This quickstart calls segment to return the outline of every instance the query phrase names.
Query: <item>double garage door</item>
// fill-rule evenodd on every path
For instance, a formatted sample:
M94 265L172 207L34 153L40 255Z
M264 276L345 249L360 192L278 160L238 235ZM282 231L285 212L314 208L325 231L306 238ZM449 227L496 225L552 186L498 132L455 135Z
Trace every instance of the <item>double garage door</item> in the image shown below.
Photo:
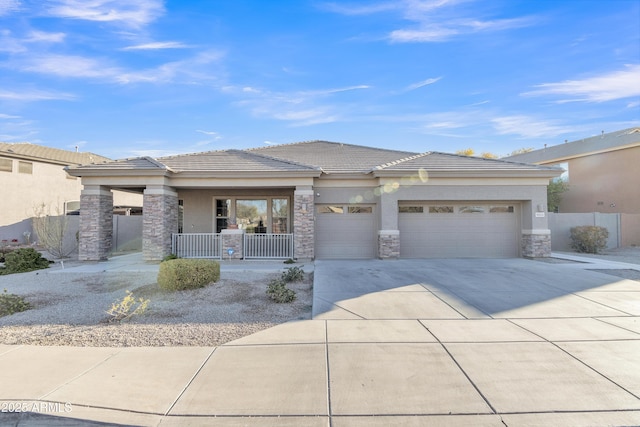
M401 247L400 258L507 258L519 256L520 236L520 207L518 203L504 202L454 202L423 202L401 202L398 214ZM377 257L377 236L378 222L374 205L316 205L315 249L316 259L369 259Z
M404 258L444 258L451 257L506 258L519 256L520 226L520 209L518 203L476 202L466 203L436 202L425 202L423 203L402 203L399 207L399 225L401 245L400 256Z

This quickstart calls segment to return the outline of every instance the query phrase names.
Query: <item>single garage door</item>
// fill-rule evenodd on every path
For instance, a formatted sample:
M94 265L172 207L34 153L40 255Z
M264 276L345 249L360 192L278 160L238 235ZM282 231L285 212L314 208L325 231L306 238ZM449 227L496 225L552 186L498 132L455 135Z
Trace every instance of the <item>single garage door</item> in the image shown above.
M519 256L520 228L520 206L516 203L495 203L477 202L466 203L436 202L438 203L422 202L418 203L400 203L399 208L400 256L404 258L444 258L451 257L506 258Z
M374 205L348 205L334 204L332 205L316 205L315 254L317 259L366 259L375 258L377 250L376 219Z

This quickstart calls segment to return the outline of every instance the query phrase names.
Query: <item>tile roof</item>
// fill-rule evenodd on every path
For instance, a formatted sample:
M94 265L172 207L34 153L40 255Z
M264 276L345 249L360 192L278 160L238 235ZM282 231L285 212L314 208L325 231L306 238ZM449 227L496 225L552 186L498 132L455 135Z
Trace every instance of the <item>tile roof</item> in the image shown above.
M245 172L305 172L317 176L321 173L376 174L391 174L395 172L420 171L482 172L491 171L501 172L516 171L556 171L556 168L527 164L519 162L481 158L435 152L417 153L384 149L323 141L312 141L242 150L235 149L162 157L156 159L145 157L119 160L101 164L80 166L71 169L82 175L82 170L105 171L167 171L175 173L188 172L240 173Z
M166 166L149 157L140 157L136 158L130 158L111 161L98 164L90 164L79 166L73 169L83 170L81 169L103 169L107 168L111 170L155 170L153 169L163 170L167 169Z
M399 151L324 141L309 141L303 142L248 149L247 152L265 154L276 158L288 160L321 168L325 173L348 172L355 172L366 173L378 165L391 162L417 154L412 152Z
M507 160L511 160L532 163L540 163L563 160L583 156L600 152L605 152L615 150L627 146L635 144L640 146L640 127L635 127L578 140L508 157Z
M491 159L437 152L427 152L387 164L378 166L374 170L381 171L399 171L418 170L423 169L427 171L460 171L464 170L483 171L522 171L545 170L557 170L553 167L544 167L520 162L501 160L503 159Z
M79 165L109 161L111 159L88 152L76 152L49 147L28 143L6 143L0 142L0 156L27 158L36 161L41 161L47 163L52 163L68 165Z
M281 159L262 154L249 151L237 150L225 150L173 156L158 158L157 161L167 166L172 170L177 172L184 171L214 171L218 172L251 171L310 171L317 170L318 168L287 159Z

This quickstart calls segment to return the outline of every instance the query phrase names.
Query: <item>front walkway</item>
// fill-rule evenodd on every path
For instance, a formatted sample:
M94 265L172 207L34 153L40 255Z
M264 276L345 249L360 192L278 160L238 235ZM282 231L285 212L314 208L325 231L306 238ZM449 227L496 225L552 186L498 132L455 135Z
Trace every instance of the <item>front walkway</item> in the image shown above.
M42 414L0 414L0 423L67 425L81 419L81 425L90 425L90 420L133 425L306 426L475 425L483 426L564 425L640 425L640 282L578 268L573 264L550 264L522 259L488 260L316 261L314 320L284 324L215 348L95 348L0 346L0 405L23 404L25 408ZM639 265L624 264L625 269L640 269Z

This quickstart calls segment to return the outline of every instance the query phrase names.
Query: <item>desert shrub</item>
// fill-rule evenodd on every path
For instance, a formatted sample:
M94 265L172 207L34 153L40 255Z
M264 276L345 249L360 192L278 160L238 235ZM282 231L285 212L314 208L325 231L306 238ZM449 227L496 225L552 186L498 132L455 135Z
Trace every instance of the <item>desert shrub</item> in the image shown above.
M600 251L606 249L607 245L607 239L609 234L607 229L599 226L578 226L570 229L571 244L572 248L578 252L596 254Z
M109 322L113 322L127 320L134 316L140 315L144 313L150 301L149 299L138 298L137 300L132 292L127 290L125 296L122 300L114 302L111 307L107 312L110 317Z
M218 262L210 260L198 259L173 259L161 263L158 275L158 283L161 289L169 291L192 289L206 286L207 284L218 281L220 277L220 266Z
M290 258L286 260L285 259L284 264L294 264L295 262L296 261Z
M26 272L40 269L49 268L49 261L43 257L39 252L32 248L21 248L5 255L5 265L4 269L0 270L0 274L9 274Z
M292 282L296 282L304 280L304 271L299 267L290 267L283 272L281 277L283 281L287 283Z
M286 283L282 280L278 279L274 279L268 284L266 293L272 300L278 303L288 303L294 301L296 297L295 291L292 290L286 287Z
M8 247L0 247L0 263L4 263L5 262L5 258L7 254L13 252L15 249Z
M5 288L3 292L0 296L0 317L9 315L20 312L25 311L31 308L31 305L20 296L13 294L9 294Z

